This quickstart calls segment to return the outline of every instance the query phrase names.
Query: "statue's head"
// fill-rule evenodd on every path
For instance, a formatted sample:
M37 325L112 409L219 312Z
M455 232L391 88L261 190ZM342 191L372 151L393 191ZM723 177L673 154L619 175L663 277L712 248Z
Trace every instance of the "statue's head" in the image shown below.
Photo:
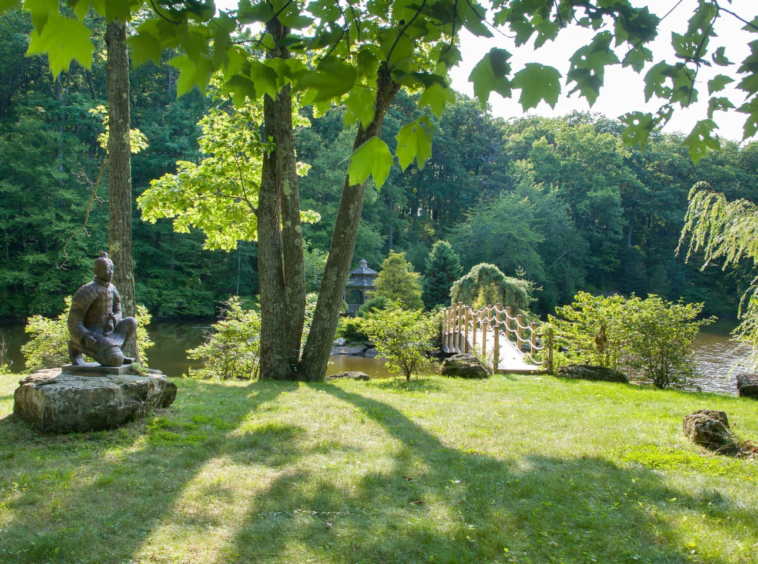
M95 260L93 272L94 271L95 276L104 281L111 282L113 277L114 269L113 263L109 258L107 252L101 251L99 258Z

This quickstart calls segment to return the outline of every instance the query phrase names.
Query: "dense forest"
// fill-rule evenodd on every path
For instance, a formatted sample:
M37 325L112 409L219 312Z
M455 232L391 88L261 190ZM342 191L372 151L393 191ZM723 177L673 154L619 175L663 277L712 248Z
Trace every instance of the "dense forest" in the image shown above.
M715 263L702 272L697 257L688 264L676 250L692 185L704 180L729 197L758 201L758 144L723 143L724 149L693 165L678 135L655 134L644 153L622 146L622 125L612 118L580 113L555 120L533 117L495 118L472 100L461 96L439 119L429 114L436 127L433 156L422 171L412 164L404 173L396 166L380 192L370 184L353 260L364 258L376 269L391 250L404 251L416 270L423 273L430 248L436 240L450 240L466 270L484 261L498 265L506 274L523 276L539 286L534 311L545 312L570 301L576 292L658 294L669 299L706 302L705 314L735 315L740 296L754 275L745 269L722 270ZM0 225L3 229L0 256L0 317L19 319L35 313L54 314L63 309L64 298L91 275L92 258L108 245L107 174L103 177L84 231L76 235L84 223L90 196L106 157L97 139L104 127L97 108L107 103L104 57L96 55L90 72L76 64L53 80L44 59L25 56L31 22L27 13L15 11L0 15ZM137 299L157 317L210 316L230 294L248 296L257 293L256 244L240 243L234 252L203 250L203 233L174 233L170 221L144 222L134 205L134 252ZM132 157L135 200L156 178L175 171L176 160L200 161L198 120L212 107L235 111L225 101L195 92L176 98L178 74L165 52L162 64L148 63L131 71L132 126L147 136L148 148ZM342 128L344 109L336 107L317 118L304 108L311 125L297 130L297 158L312 167L300 183L302 207L320 212L321 221L302 227L312 255L328 250L354 132ZM382 137L393 150L399 128L409 119L423 114L416 95L401 91L385 120ZM93 19L90 26L104 29L104 23Z

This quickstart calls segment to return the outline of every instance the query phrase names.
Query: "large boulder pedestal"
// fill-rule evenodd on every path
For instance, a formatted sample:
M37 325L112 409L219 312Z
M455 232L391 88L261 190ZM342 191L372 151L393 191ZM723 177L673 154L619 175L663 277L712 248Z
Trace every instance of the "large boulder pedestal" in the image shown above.
M593 381L615 382L629 384L629 378L623 373L614 369L605 367L585 364L569 364L558 368L556 375L561 378L578 379Z
M450 376L466 378L488 378L493 374L492 369L472 354L456 354L444 360L442 365L441 374L444 376Z
M14 395L14 414L43 432L58 433L95 431L114 428L145 415L155 408L165 408L172 404L177 394L177 386L158 371L142 371L136 366L109 368L90 365L83 368L67 365L63 371L56 369L39 371L20 381Z

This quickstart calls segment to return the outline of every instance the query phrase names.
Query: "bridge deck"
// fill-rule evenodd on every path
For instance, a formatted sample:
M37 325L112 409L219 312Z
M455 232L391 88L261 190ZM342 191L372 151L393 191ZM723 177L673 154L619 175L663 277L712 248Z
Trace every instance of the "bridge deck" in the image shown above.
M516 344L507 339L502 330L499 337L500 352L497 372L508 373L534 373L542 370L542 366L529 363L526 358L526 354L517 348ZM449 353L456 352L463 352L464 348L464 334L455 330L453 333L453 346L448 346L446 337L443 335L444 350ZM487 357L491 359L494 346L494 330L488 329L486 332L486 345ZM478 340L476 348L481 351L481 345L482 331L478 331ZM472 335L470 332L468 351L473 350L474 346L472 339Z

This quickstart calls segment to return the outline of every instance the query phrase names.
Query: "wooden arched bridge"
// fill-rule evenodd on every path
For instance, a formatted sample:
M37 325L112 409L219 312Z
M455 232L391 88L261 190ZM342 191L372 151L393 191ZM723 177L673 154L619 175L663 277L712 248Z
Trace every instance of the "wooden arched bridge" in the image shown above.
M522 314L512 315L510 307L502 308L501 303L475 310L465 304L457 303L443 310L442 325L443 350L448 353L475 353L485 358L495 372L512 373L532 373L552 369L552 335L544 335L537 332L537 323L526 324Z

